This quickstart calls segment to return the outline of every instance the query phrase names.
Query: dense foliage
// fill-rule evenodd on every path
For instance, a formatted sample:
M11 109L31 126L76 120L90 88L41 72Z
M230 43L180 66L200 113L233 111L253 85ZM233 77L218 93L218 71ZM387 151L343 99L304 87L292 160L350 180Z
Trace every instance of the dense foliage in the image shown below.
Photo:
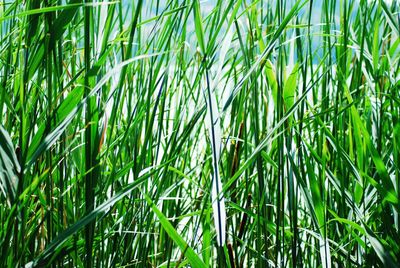
M398 267L400 260L400 70L400 5L398 1L335 0L213 1L166 0L102 1L62 0L26 1L1 1L0 10L0 224L0 267L279 267Z

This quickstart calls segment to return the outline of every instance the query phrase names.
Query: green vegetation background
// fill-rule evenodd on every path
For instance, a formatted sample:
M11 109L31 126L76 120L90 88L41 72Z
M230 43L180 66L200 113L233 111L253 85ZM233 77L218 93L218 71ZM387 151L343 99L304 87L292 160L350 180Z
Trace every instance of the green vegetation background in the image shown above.
M400 262L399 204L400 194L400 45L400 7L398 1L339 0L211 1L166 0L104 1L59 0L25 1L15 0L0 3L0 254L0 267L346 267L398 267Z

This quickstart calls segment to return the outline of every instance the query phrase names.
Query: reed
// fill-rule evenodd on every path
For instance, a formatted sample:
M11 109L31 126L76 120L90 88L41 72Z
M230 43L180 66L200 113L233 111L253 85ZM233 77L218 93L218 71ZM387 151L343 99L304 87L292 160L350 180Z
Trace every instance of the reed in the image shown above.
M126 1L65 0L26 1L0 1L0 223L0 267L276 267L397 267L400 261L399 204L400 194L400 6L398 1L339 0L239 1L207 0Z

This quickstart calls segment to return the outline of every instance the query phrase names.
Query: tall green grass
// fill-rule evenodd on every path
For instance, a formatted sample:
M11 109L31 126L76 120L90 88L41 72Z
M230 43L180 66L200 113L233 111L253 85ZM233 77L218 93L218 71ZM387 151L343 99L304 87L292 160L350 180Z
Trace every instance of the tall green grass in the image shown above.
M400 260L399 204L400 194L400 7L397 1L340 0L212 1L187 0L145 1L18 0L1 2L0 27L0 222L0 267L371 267L398 267Z

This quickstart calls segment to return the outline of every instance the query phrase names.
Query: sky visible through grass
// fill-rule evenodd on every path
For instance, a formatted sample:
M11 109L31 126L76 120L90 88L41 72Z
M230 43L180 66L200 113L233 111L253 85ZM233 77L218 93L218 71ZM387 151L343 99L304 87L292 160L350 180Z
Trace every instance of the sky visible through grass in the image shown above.
M399 267L400 259L400 120L400 7L398 1L336 0L213 1L159 0L109 1L84 0L7 1L0 1L0 213L0 267L323 267Z

